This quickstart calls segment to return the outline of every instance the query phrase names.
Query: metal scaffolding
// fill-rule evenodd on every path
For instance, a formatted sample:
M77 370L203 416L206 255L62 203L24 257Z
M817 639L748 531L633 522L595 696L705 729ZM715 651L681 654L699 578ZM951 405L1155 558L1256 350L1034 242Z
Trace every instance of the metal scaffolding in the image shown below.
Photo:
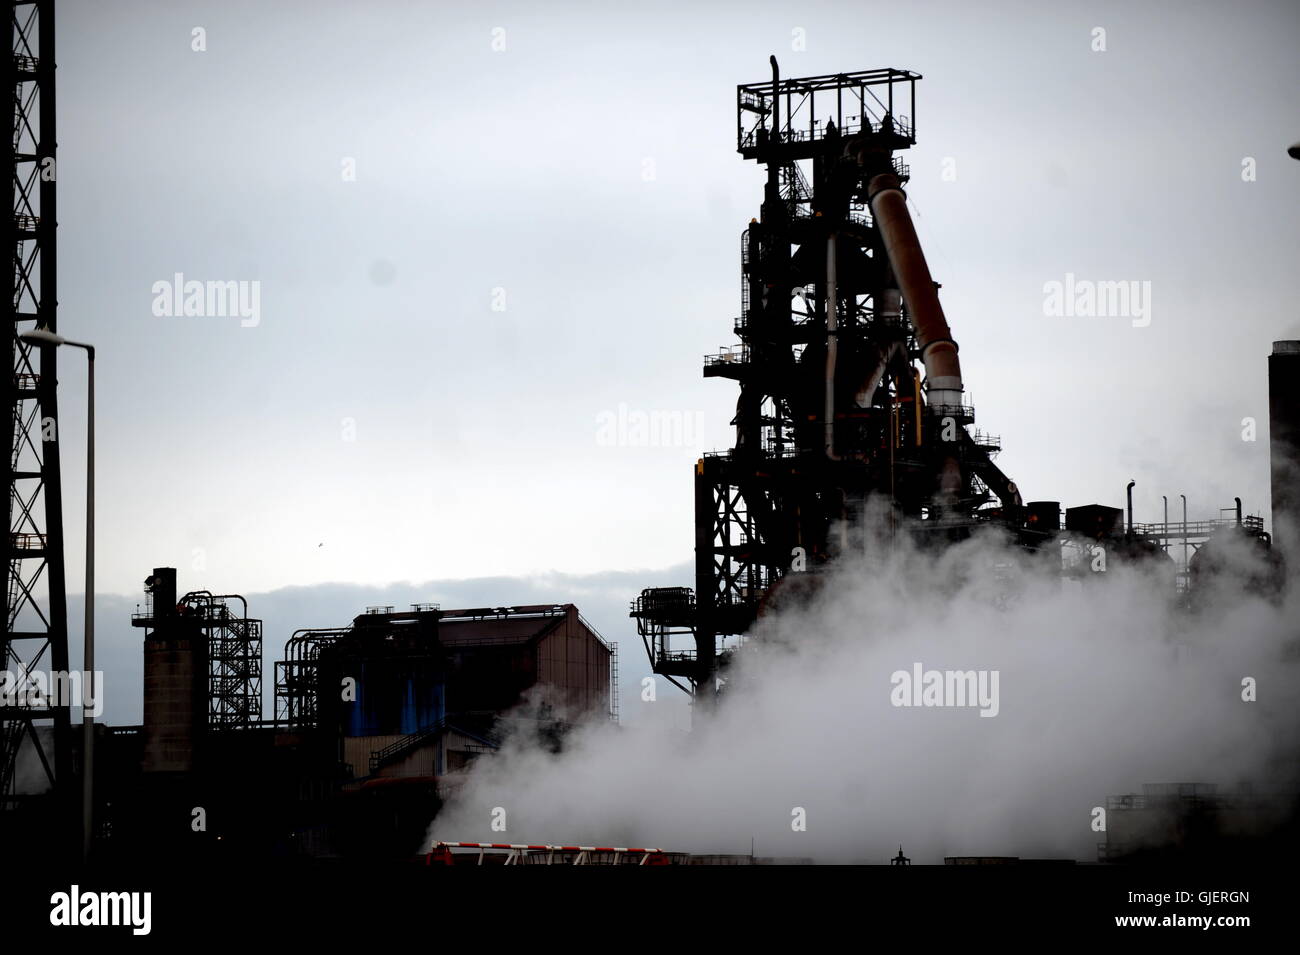
M241 595L214 595L206 591L187 593L179 602L178 613L183 617L194 616L208 635L208 730L214 732L247 727L260 722L262 713L262 620L248 618L246 601ZM239 601L243 612L237 616L231 612L228 601Z
M69 667L55 347L30 345L17 336L38 326L57 331L54 9L53 0L14 0L5 55L6 88L13 91L12 136L7 140L12 199L10 293L12 375L4 376L12 418L10 452L5 459L8 530L3 539L7 599L2 668L23 680L34 671L65 673ZM72 795L71 700L63 699L32 705L0 705L0 808L11 809L15 801L16 761L25 741L31 744L49 787ZM43 739L36 724L53 722L53 737Z
M191 628L205 633L207 712L206 731L213 732L248 728L260 724L262 716L262 620L248 617L246 598L236 594L215 595L208 591L188 592L172 606L157 606L154 590L147 590L146 610L132 615L132 625L163 635L178 633ZM231 612L231 602L239 602L240 613ZM173 590L162 595L164 602L173 594Z
M351 627L328 629L302 629L294 632L285 645L285 660L276 662L275 693L275 719L291 730L312 729L318 725L318 680L317 669L322 649L332 644L350 631Z

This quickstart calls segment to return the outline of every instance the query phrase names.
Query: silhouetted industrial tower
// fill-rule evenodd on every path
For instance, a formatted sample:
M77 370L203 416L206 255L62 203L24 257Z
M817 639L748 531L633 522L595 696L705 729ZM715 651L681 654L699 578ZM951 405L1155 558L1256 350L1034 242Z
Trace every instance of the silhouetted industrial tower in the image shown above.
M975 417L965 399L957 351L909 215L902 187L910 171L893 153L915 144L915 72L892 69L781 80L774 57L772 81L737 87L737 149L767 167L762 213L742 235L742 306L734 329L742 343L706 357L704 375L734 379L739 385L733 449L701 458L695 470L696 587L644 590L632 609L656 674L687 680L698 704L710 705L726 655L717 638L745 633L764 604L804 572L807 580L837 555L871 545L864 531L869 508L879 508L888 523L923 539L958 540L980 525L998 523L1023 536L1022 503L1016 487L992 462L999 440L968 429ZM691 634L695 650L674 650L669 641L676 634Z

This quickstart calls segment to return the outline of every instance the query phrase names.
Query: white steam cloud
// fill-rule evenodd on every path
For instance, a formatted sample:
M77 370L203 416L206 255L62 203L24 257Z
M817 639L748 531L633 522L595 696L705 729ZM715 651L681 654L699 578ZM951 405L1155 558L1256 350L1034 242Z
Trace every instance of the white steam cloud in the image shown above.
M1063 582L1058 569L988 540L971 540L939 552L899 548L891 558L842 560L815 597L762 618L734 666L719 710L688 734L664 725L582 727L558 754L518 738L479 763L433 821L430 840L646 846L696 853L749 853L820 860L883 862L901 846L915 862L938 863L947 855L1010 855L1094 860L1105 835L1091 830L1092 810L1110 795L1141 791L1144 783L1197 782L1270 791L1292 788L1299 679L1295 587L1282 605L1226 588L1213 606L1194 615L1174 608L1168 574L1112 564L1103 578ZM891 706L891 674L920 662L926 670L999 671L998 716L981 719L979 707ZM1242 701L1242 680L1257 680L1257 701ZM506 831L491 828L496 808L505 809ZM806 831L792 830L795 809L806 812Z

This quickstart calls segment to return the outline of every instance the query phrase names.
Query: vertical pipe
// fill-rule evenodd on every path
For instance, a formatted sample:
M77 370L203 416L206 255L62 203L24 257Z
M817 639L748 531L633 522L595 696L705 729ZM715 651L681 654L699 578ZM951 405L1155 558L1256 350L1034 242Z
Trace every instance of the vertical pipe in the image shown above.
M1162 495L1163 507L1162 547L1167 554L1168 542L1168 499L1167 495Z
M911 130L911 134L908 139L913 139L915 134L916 127L915 86L915 79L909 80L910 90L910 94L911 110L909 118L909 122Z
M696 717L705 718L712 712L715 701L714 686L716 649L714 612L716 608L715 553L715 527L718 504L714 494L715 469L705 467L705 458L697 461L694 477L695 505L696 609L695 634L697 670L692 712L692 723Z
M1236 525L1241 527L1242 521L1242 502L1240 497L1236 497L1234 498L1236 514Z
M92 693L94 688L94 595L95 563L94 556L95 484L95 442L94 387L95 349L87 345L88 365L88 396L87 401L88 423L87 450L86 531L84 618L83 727L83 857L88 859L93 836L94 798L94 763L93 754L94 732L94 717L92 707L88 705L86 686L88 681Z
M826 281L826 299L824 304L826 316L827 351L824 388L824 446L828 458L835 460L834 433L834 395L837 358L837 335L836 318L837 286L836 257L836 235L833 231L827 238Z
M912 370L913 384L913 406L915 425L915 446L920 447L922 443L922 405L920 375L918 371L914 366Z
M772 137L779 137L780 129L779 71L779 67L775 55L770 55L770 62L772 73L772 110L773 120Z
M780 206L780 164L777 160L776 146L780 143L780 128L779 69L775 56L771 55L770 60L772 71L771 106L772 126L767 139L765 154L761 159L767 166L767 179L762 216L763 222L767 223L773 219L780 220L784 218L777 210ZM759 250L751 250L756 258Z
M1182 532L1183 542L1184 572L1186 575L1190 569L1189 564L1187 526L1187 500L1185 495L1179 494L1182 500L1183 510Z
M832 231L827 237L826 291L824 307L826 316L827 352L824 389L824 440L826 455L831 460L840 460L835 450L835 429L834 424L837 359L837 302L838 298L837 277L837 255L836 234ZM840 493L840 542L841 554L848 551L848 524L847 497L841 488Z
M891 549L896 545L896 520L897 510L894 441L894 436L897 431L896 417L897 407L897 395L891 398L890 411L890 425L891 437L889 449L890 495L890 539Z
M1135 485L1135 481L1131 479L1127 486L1126 492L1127 500L1127 534L1131 537L1133 533L1133 509L1132 490Z

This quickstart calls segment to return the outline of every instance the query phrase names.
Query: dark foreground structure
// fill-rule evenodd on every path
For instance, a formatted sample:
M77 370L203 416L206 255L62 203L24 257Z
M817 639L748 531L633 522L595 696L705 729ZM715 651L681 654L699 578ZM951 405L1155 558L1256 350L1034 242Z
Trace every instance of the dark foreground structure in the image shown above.
M555 748L580 720L616 718L614 649L591 628L572 604L445 610L428 603L403 611L374 606L340 629L298 631L287 641L285 659L276 665L276 719L261 720L261 622L248 617L242 597L193 591L177 598L175 570L158 567L147 580L148 607L132 620L144 633L144 723L138 727L103 727L97 762L98 803L96 852L99 858L258 858L272 855L319 858L403 858L415 855L444 795L458 784L478 756L495 751L509 733L522 733Z
M1289 858L1300 845L1300 796L1292 792L1257 792L1249 788L1228 790L1213 784L1198 783L1145 784L1140 792L1108 797L1106 841L1098 844L1098 859L1104 862L1153 865L1179 863L1224 865L1238 863L1265 864Z

